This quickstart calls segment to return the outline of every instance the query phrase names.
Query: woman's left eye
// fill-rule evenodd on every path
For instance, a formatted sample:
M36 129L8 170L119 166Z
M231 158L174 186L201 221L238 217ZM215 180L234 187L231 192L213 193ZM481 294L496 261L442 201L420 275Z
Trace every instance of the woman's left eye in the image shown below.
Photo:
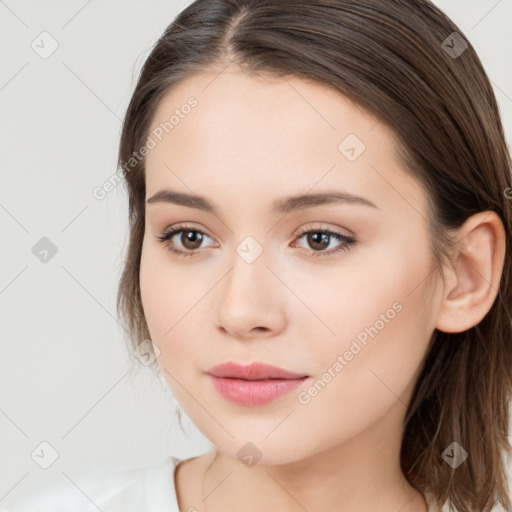
M205 238L212 238L201 230L192 227L182 226L176 226L156 237L162 243L167 246L168 250L175 254L183 257L197 255L201 245ZM342 251L347 251L355 244L356 240L352 237L347 236L333 231L321 229L311 229L313 230L303 231L296 235L296 241L307 235L306 240L309 245L316 248L307 250L311 256L329 256ZM182 248L176 248L175 244L171 243L173 238L179 234L182 236L177 237L180 243ZM332 238L338 241L338 247L326 251L325 249L331 245Z
M328 230L316 229L305 231L298 235L297 241L306 235L307 235L306 240L309 245L318 248L315 250L310 250L310 255L317 256L329 256L342 251L347 251L355 244L356 240L352 237ZM327 251L322 250L331 245L330 242L333 238L338 240L338 247Z

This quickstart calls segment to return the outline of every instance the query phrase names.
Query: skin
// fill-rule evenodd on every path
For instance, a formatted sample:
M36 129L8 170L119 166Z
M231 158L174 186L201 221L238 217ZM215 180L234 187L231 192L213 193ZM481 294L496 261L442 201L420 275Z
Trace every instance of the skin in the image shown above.
M157 361L170 388L189 418L214 445L212 452L181 462L175 476L180 511L335 511L426 512L424 496L408 484L401 471L399 457L404 415L434 328L451 332L465 331L484 317L495 299L504 258L504 231L500 219L490 211L475 215L456 233L464 242L456 264L446 269L447 288L434 270L427 223L427 196L420 183L405 172L396 156L393 133L367 113L327 87L297 78L277 79L248 76L232 66L223 72L202 72L180 83L162 99L150 125L153 130L193 95L199 103L146 156L146 200L162 189L199 194L217 205L218 215L181 205L162 202L147 204L140 274L142 301L152 340L160 351ZM297 389L261 407L234 405L217 392L205 371L226 360L246 364L259 361L311 376ZM401 309L307 404L299 403L298 393L310 389L365 328L374 325L397 302ZM280 215L272 212L272 201L297 194L344 190L372 201L378 208L354 204L329 204ZM156 237L180 222L207 233L193 248L179 232L168 245L197 254L184 258L171 253ZM356 244L337 254L314 256L310 253L337 249L344 243L331 236L322 250L307 235L296 237L297 230L325 229L356 238ZM355 134L367 147L358 158L350 162L337 146L350 134ZM235 249L248 236L253 236L264 252L250 264ZM262 453L258 463L248 468L236 454L250 441Z

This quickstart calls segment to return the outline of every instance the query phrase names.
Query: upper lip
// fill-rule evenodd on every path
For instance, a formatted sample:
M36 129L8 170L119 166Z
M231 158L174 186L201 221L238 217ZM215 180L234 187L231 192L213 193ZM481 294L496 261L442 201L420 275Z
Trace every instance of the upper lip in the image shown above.
M307 377L307 375L288 371L278 367L257 362L247 365L243 365L232 362L225 362L209 369L207 373L213 376L218 377L236 378L248 380L282 379L295 379Z

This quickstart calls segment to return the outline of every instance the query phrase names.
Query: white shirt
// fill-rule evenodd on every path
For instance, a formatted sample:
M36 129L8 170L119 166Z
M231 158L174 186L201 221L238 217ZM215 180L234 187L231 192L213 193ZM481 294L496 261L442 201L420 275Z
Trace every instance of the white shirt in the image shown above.
M70 482L65 486L56 486L37 497L20 503L8 509L1 508L0 512L96 512L100 511L105 512L180 512L178 505L174 483L174 475L176 467L182 459L172 456L159 461L118 471L103 472L79 479L75 482L77 487ZM429 505L429 512L447 512L447 508L443 507L441 511L434 507L429 495L425 496Z
M71 483L54 487L35 498L21 502L8 509L0 508L0 512L96 512L100 511L105 512L179 512L178 504L174 484L174 476L175 468L182 459L171 456L162 460L141 466L132 467L118 471L105 471L75 480L77 487Z

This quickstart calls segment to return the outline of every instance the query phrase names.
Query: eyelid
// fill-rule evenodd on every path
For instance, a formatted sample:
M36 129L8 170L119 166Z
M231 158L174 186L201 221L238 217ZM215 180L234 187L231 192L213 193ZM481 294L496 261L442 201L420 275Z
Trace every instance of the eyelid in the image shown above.
M340 226L330 227L327 225L330 223L324 223L320 221L319 222L315 222L311 225L309 224L304 227L300 228L294 232L294 236L297 237L311 231L325 231L332 232L341 236L349 238L354 238L355 234L348 229L339 227ZM341 233L337 230L344 230L345 233L341 232Z

